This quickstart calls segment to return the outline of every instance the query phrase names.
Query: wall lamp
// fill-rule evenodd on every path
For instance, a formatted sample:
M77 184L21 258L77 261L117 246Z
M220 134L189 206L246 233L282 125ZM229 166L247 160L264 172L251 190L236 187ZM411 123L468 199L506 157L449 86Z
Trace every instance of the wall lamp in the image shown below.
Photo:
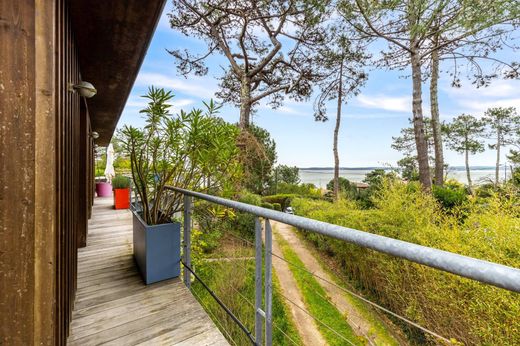
M78 92L79 95L86 98L90 98L96 95L97 91L94 86L90 83L85 81L81 81L80 83L76 84L69 83L69 91L72 92Z
M94 140L99 138L99 136L100 136L98 132L94 131L91 133L91 136Z

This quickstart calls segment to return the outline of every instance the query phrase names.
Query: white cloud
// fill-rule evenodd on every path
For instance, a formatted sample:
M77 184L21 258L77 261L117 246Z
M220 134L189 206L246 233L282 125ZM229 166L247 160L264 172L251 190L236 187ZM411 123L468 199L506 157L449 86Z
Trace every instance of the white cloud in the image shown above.
M473 99L462 99L458 101L459 106L470 111L477 112L479 113L474 115L481 115L480 113L484 113L488 108L497 107L514 107L518 110L520 110L520 98L515 98L492 100L482 100L478 98Z
M190 99L180 99L170 103L171 106L175 108L179 108L194 104L195 102L194 100Z
M343 117L349 119L380 119L399 118L403 118L410 117L410 114L406 113L404 114L400 114L396 112L394 113L366 113L362 114L358 113L350 113L347 111L343 113Z
M268 99L264 99L259 102L258 108L260 117L265 109L266 110L275 114L282 115L309 116L309 109L313 110L312 109L312 103L307 101L308 102L297 102L291 99L284 100L282 106L275 109L269 105Z
M520 81L516 80L497 80L487 87L476 88L470 84L466 84L459 88L455 88L445 85L442 89L455 104L457 110L456 114L465 113L469 113L478 116L482 116L485 111L489 108L496 107L515 107L520 111L520 99L518 96L518 91L520 87Z
M196 77L190 77L186 79L182 78L174 78L164 74L147 72L143 72L138 75L135 84L137 86L148 86L152 85L172 89L174 93L179 92L202 98L214 98L218 87L215 79Z
M519 81L513 80L496 80L491 83L488 87L483 87L477 88L472 84L468 83L464 84L461 88L455 88L445 84L442 88L443 91L449 94L457 97L472 98L488 97L493 98L505 98L515 96L518 94L518 90L520 86Z
M411 112L411 96L402 96L398 97L382 95L381 94L375 95L367 95L359 94L355 99L356 105L365 108L381 109L383 110L395 112Z
M288 114L295 115L302 115L302 112L295 109L291 107L287 106L282 106L272 111L277 112Z
M126 104L125 107L129 107L142 108L146 107L148 103L148 100L137 95L131 95ZM188 99L174 99L173 101L169 103L170 105L173 109L177 109L194 104L196 100Z

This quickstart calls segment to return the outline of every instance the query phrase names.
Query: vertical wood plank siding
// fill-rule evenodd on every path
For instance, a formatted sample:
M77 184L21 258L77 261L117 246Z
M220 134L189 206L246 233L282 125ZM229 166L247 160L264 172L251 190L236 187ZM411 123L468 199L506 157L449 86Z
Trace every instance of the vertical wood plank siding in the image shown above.
M35 104L34 92L35 88L35 39L34 2L29 0L0 1L0 42L2 42L0 64L0 221L0 310L0 344L12 345L24 344L29 345L33 343L34 327L34 260L35 172L34 168Z
M92 128L88 101L69 91L69 84L75 84L81 81L81 70L73 26L67 8L75 3L70 0L26 0L0 1L0 152L0 345L65 345L68 335L77 283L77 248L86 245L88 221L91 215L94 196L94 143L91 134Z
M55 6L54 1L42 0L35 0L35 64L36 68L35 75L35 159L35 222L34 270L35 280L34 303L34 345L51 345L55 342L54 323L56 314L55 297L56 287L53 279L56 274L56 250L55 246L56 232L56 144L55 140L56 132L55 81Z
M57 106L56 125L59 130L56 138L57 146L57 186L59 198L57 204L57 250L56 300L57 304L56 315L56 333L59 344L65 344L72 313L74 298L77 286L77 247L86 245L87 223L93 197L88 194L93 189L92 164L93 145L90 133L90 122L86 101L80 98L78 94L69 92L69 85L77 83L81 80L77 48L75 44L74 35L65 0L56 0L56 40L57 44L56 55L57 72L56 77L57 94L56 101Z
M20 0L16 1L0 1L0 41L3 54L0 60L0 281L0 345L65 345L77 284L77 247L87 235L87 219L93 199L93 143L90 135L90 122L87 105L78 94L69 92L68 84L80 82L80 67L66 0Z

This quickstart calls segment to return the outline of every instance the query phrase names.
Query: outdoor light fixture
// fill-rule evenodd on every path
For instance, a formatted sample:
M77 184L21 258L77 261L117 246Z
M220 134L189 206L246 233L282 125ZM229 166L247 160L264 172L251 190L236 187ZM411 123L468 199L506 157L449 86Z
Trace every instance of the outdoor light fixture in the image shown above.
M94 139L98 139L99 137L99 133L95 131L94 130L91 134L91 137Z
M81 81L80 83L76 84L69 83L69 91L73 92L78 91L79 95L86 98L90 98L96 95L97 91L94 86L90 83L85 81Z

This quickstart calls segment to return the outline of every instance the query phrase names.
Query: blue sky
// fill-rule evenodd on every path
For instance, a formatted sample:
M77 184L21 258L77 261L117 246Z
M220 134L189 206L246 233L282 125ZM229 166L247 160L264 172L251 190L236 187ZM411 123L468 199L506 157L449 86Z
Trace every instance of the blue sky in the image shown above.
M411 113L411 80L403 77L403 72L369 70L369 80L359 96L350 100L344 108L339 143L340 165L344 167L355 167L378 166L389 164L393 165L403 156L390 147L393 136L397 136L401 128L408 126ZM226 60L218 56L211 57L208 76L185 78L177 74L174 58L165 49L187 49L197 51L204 50L205 44L201 41L183 36L170 28L165 14L171 8L167 5L118 125L131 124L139 127L144 123L139 111L146 103L141 97L150 85L172 89L175 95L172 111L176 113L181 108L186 110L202 106L202 101L211 99L218 88L218 77L222 75L221 65L226 65ZM267 129L277 143L278 163L306 167L333 167L332 136L336 109L334 105L328 107L330 121L323 123L314 121L312 99L305 103L296 103L288 99L281 108L274 110L264 105L259 106L253 120L258 125ZM503 106L515 106L520 112L520 80L495 80L490 88L475 89L469 81L463 81L463 88L452 89L448 75L444 74L441 78L439 91L441 118L447 120L462 113L481 116L488 107ZM494 165L496 153L488 149L485 153L476 155L470 159L471 165ZM226 105L219 114L228 122L237 122L239 118L239 109ZM445 156L448 164L455 166L463 165L464 161L461 155L446 150ZM428 84L423 86L424 115L429 115ZM505 51L500 54L508 60L520 60L517 52Z

